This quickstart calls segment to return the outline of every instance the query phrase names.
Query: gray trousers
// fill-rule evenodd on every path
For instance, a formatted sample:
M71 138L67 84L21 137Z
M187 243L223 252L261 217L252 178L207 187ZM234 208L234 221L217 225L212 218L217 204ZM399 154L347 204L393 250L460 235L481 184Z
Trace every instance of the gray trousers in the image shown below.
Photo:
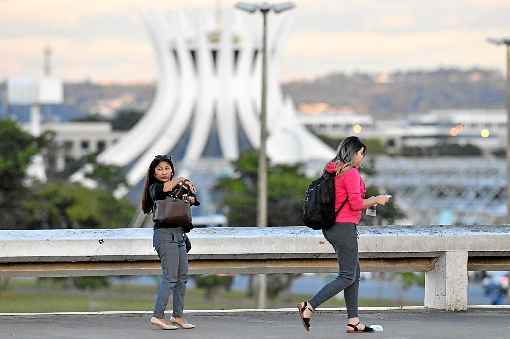
M323 231L324 236L334 248L338 259L339 268L339 272L337 276L334 280L327 284L312 297L309 302L314 309L343 290L347 311L348 317L353 318L358 316L358 295L360 272L357 237L357 228L355 224L349 223L338 223Z
M153 316L160 318L164 318L164 314L171 292L173 297L173 317L182 317L183 311L188 269L188 257L183 236L184 234L182 228L155 228L153 238L153 245L158 254L161 264L162 275L156 301Z

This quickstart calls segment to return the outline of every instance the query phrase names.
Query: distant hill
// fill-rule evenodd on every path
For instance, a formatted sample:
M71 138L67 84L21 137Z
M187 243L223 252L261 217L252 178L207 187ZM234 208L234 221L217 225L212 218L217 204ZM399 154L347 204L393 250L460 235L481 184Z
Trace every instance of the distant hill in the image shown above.
M404 113L425 112L434 109L467 108L504 108L505 96L504 98L505 79L499 71L477 68L467 69L443 68L430 71L399 71L386 74L357 73L349 74L338 72L319 77L313 80L293 81L282 84L284 93L292 97L297 106L304 103L323 102L335 107L348 106L361 113L369 113L378 118L394 117ZM97 113L103 107L112 108L132 108L145 111L150 105L156 90L154 84L101 84L90 82L81 82L77 83L66 83L64 87L65 104L73 107L80 112ZM5 97L5 82L0 87L0 102Z
M112 105L117 104L121 108L129 108L141 110L145 110L149 107L155 93L155 87L153 83L139 84L122 84L118 83L106 84L99 84L91 82L78 82L76 83L65 83L64 88L64 97L67 104L75 106L82 111L93 113L97 113L101 106L105 104Z
M498 71L476 68L465 70L450 68L430 71L416 71L396 72L385 74L353 73L355 74L334 73L308 81L293 81L283 85L284 92L292 97L296 105L312 102L325 102L335 107L348 106L361 113L369 113L379 118L393 116L403 113L424 112L434 109L467 108L504 108L505 96L505 80L502 74Z

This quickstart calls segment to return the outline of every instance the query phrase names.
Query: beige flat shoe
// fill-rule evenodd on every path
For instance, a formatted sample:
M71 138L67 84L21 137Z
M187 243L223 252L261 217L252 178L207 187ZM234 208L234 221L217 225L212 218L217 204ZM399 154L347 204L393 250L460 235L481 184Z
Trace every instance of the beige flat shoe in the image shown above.
M191 329L195 328L195 325L192 324L187 322L183 319L181 323L181 321L177 321L174 317L171 317L170 320L172 323L182 328L183 329Z
M154 326L160 329L165 330L174 330L178 329L178 327L174 325L167 323L164 319L160 319L154 316L150 318L150 323Z

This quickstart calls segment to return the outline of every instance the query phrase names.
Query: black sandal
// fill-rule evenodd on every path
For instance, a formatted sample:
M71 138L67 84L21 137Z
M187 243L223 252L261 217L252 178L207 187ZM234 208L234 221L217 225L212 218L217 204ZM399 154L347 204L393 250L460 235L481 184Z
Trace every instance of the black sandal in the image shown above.
M347 324L347 326L352 328L353 330L351 331L347 330L347 333L362 333L371 332L375 332L374 329L367 325L364 326L363 330L361 330L357 327L362 323L360 322L356 323L358 324Z
M310 331L310 322L311 318L309 317L304 317L304 311L307 309L311 312L313 313L315 311L309 306L307 301L304 301L302 307L301 304L299 304L297 306L300 317L303 323L303 325L306 331Z

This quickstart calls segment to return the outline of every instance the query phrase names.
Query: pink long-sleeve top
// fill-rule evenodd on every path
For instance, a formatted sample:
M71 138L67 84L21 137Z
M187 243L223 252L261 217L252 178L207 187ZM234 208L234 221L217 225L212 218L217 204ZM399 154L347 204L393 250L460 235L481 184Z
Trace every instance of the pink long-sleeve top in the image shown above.
M351 223L358 224L362 216L363 202L366 190L364 182L357 168L352 168L344 173L335 177L335 209L338 209L343 202L347 199L347 201L336 217L336 223ZM336 166L335 162L329 162L326 167L326 171L330 173L336 173Z

